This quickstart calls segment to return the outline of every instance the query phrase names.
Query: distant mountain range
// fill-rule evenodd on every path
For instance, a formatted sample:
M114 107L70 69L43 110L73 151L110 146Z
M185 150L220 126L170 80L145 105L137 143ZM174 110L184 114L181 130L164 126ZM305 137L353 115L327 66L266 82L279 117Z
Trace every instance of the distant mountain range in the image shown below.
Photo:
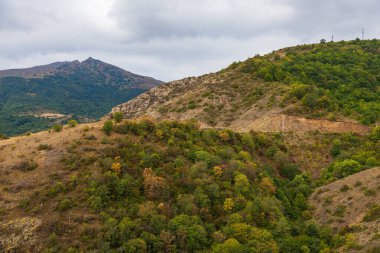
M57 123L73 118L83 122L93 121L102 116L114 106L124 102L158 85L162 82L149 77L138 75L90 57L86 61L57 62L46 65L23 69L0 70L0 133L8 135L14 135L29 131L41 130Z

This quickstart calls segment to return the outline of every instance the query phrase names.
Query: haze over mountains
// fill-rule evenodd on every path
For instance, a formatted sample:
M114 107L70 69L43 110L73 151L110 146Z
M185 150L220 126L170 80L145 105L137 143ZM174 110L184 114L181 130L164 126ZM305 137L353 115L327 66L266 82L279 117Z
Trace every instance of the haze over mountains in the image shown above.
M57 62L46 65L23 69L0 70L0 130L2 134L11 135L18 134L29 131L34 131L46 128L54 124L73 118L83 122L97 120L117 104L124 102L161 83L162 82L152 78L138 75L90 57L86 61Z

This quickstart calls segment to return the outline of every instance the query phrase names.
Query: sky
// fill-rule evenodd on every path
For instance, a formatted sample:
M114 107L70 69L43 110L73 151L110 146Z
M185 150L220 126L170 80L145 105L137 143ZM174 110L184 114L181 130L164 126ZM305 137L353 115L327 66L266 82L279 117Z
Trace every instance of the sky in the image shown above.
M361 31L364 27L366 39L380 38L380 1L375 0L216 0L34 0L0 0L0 69L22 68L62 61L84 60L90 56L136 73L167 81L214 72L226 67L234 61L241 61L258 54L263 54L288 46L310 43L317 43L323 38L329 41L333 33L336 40L350 40L361 36Z

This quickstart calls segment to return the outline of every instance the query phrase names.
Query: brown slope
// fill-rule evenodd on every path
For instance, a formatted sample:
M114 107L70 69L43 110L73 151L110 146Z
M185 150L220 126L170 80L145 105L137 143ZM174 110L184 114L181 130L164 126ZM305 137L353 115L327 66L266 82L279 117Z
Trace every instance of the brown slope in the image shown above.
M379 234L380 228L380 217L367 222L362 219L368 214L373 204L380 204L380 196L379 192L380 186L380 168L369 169L334 182L316 189L310 199L310 203L313 210L313 215L317 221L323 224L330 224L337 232L342 231L351 232L356 243L352 250L342 249L342 251L357 252L367 252L367 250L380 245L380 238Z
M45 244L47 239L53 231L69 231L59 236L72 242L76 240L80 243L80 236L82 232L79 228L79 224L86 220L96 225L96 220L92 220L94 215L86 208L86 203L80 203L83 207L83 212L75 211L69 211L63 215L57 209L57 199L47 197L38 208L31 209L25 204L33 197L44 195L60 182L67 185L73 177L84 171L73 169L67 169L68 164L63 162L62 158L66 157L74 144L79 146L83 159L91 159L102 146L101 141L105 134L101 131L102 121L85 125L79 125L73 128L65 127L60 133L46 131L25 136L14 137L6 140L0 140L0 252L42 252L41 245ZM38 163L38 167L30 171L18 170L22 162L31 161ZM72 192L72 197L83 198L79 185L79 189ZM42 150L38 147L42 145L49 145L50 149ZM97 170L91 170L88 176L96 176Z
M143 116L148 116L158 119L169 119L184 120L195 119L204 127L227 128L241 132L254 131L271 132L286 131L305 132L309 131L365 133L369 131L369 127L360 124L352 120L341 117L334 121L323 119L310 119L296 115L288 115L287 110L290 106L281 106L282 97L289 87L280 83L268 83L258 79L253 79L246 75L226 71L222 71L217 73L175 81L158 86L128 102L115 107L109 115L117 111L123 111L125 118L135 118Z

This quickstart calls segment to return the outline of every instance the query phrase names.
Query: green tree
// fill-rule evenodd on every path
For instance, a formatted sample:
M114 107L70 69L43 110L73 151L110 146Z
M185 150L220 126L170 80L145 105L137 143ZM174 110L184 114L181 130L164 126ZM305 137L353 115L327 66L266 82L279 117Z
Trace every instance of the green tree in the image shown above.
M129 240L125 243L123 243L122 248L123 251L127 253L143 253L147 252L147 246L144 240L140 238L136 238L138 239L133 239Z

